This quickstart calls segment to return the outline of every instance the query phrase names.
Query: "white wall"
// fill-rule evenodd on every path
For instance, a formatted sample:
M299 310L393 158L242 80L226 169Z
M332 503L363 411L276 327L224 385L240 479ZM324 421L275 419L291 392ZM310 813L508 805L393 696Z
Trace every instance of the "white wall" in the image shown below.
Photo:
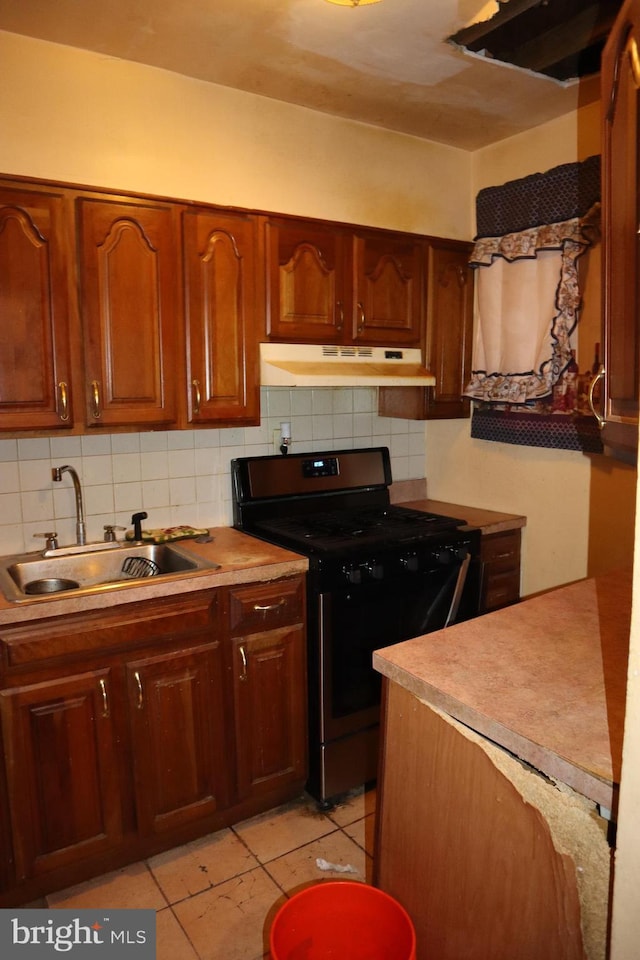
M467 152L188 78L165 71L0 31L0 59L3 81L0 103L0 172L193 199L248 208L291 213L467 239L471 234L471 158Z
M523 570L522 591L525 595L586 576L590 500L590 459L579 452L563 451L476 440L471 438L469 421L442 421L429 423L426 430L428 489L431 497L526 515L528 523L523 533ZM599 108L597 104L474 153L472 176L474 198L480 189L537 172L542 172L558 164L580 160L599 152Z

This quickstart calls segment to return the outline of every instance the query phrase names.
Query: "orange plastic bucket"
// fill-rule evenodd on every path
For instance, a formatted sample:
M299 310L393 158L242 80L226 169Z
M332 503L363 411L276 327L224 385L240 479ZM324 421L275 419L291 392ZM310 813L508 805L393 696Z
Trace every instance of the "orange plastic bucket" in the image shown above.
M393 897L378 889L360 882L338 881L326 881L304 889L292 897L280 908L273 921L270 932L271 960L416 960L415 930L407 912Z

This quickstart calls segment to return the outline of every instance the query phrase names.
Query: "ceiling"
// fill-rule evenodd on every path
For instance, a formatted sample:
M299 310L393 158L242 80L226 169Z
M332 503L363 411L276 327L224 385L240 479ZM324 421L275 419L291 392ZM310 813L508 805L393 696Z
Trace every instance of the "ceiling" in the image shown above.
M106 0L0 0L0 29L158 67L182 74L472 151L545 122L598 98L598 76L563 82L479 55L473 56L445 40L452 35L515 4L563 7L564 0L389 0L353 8L316 0ZM583 8L595 9L606 0L583 0Z

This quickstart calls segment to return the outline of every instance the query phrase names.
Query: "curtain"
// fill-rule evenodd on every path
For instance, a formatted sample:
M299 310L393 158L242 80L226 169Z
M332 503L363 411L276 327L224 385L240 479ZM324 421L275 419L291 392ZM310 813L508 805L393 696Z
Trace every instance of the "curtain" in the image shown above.
M571 336L578 322L581 301L578 280L578 259L598 236L599 212L599 156L577 164L568 164L479 193L477 200L478 225L484 229L476 238L470 264L476 269L476 316L471 379L464 393L477 401L499 404L529 404L551 395L553 388L572 361Z

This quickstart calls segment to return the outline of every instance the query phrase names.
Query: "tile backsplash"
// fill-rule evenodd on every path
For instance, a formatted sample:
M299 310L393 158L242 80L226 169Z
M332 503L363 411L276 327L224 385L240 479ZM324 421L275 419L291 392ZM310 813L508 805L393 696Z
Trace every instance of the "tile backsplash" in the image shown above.
M75 500L72 480L66 473L59 484L52 481L51 467L67 464L74 466L81 480L88 541L102 539L105 523L130 528L132 513L144 510L149 514L144 526L159 527L184 523L202 527L231 525L232 521L230 462L234 457L274 454L274 433L284 421L291 423L292 452L382 445L390 447L393 481L425 477L425 442L424 423L378 417L376 388L329 388L317 389L261 388L261 423L259 427L93 435L78 437L55 437L0 441L0 555L39 549L36 535L55 530L61 544L75 543Z

